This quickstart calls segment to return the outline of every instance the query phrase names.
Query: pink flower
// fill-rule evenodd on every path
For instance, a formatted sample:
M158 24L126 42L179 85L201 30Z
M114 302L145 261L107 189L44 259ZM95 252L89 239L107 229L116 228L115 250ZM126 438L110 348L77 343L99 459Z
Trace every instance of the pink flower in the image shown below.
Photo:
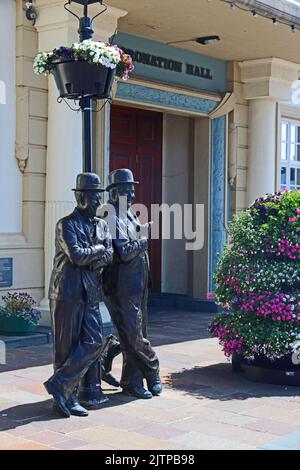
M298 220L297 216L293 216L295 217L290 217L288 220L288 222L293 222L298 221Z
M300 212L300 208L297 208L296 211L296 212L299 216Z
M208 291L206 296L207 300L214 300L214 292L212 292Z

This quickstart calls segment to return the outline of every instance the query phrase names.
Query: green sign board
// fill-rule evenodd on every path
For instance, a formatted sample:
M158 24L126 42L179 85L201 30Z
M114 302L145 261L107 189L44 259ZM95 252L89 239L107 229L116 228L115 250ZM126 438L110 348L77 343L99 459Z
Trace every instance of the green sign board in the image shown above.
M223 93L228 90L227 77L227 62L192 52L176 47L151 40L123 33L118 33L112 41L132 57L135 70L129 75L148 79L155 81L193 89L219 93Z

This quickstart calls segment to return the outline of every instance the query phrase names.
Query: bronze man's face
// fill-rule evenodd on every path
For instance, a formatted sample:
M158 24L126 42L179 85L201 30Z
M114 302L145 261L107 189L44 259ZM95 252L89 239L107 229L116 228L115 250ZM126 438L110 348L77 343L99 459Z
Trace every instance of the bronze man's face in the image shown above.
M96 216L97 212L97 209L101 206L102 196L101 192L95 191L83 191L80 193L81 197L77 199L78 207L79 207L85 211L89 216Z
M113 202L118 202L119 198L122 197L126 197L128 210L131 206L135 197L135 185L130 183L127 184L121 184L117 185L112 189L111 194Z

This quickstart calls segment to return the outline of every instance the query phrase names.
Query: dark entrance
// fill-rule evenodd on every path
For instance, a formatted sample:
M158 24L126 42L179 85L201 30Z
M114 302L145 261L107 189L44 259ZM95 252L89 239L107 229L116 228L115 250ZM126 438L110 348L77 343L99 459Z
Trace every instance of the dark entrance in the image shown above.
M110 171L119 168L128 168L132 170L135 178L140 182L136 189L136 198L135 203L141 203L147 206L149 213L149 218L151 213L151 204L161 204L162 196L162 115L161 113L114 105L111 105L111 112L110 145ZM161 288L161 240L151 240L149 253L153 280L153 291L160 292Z

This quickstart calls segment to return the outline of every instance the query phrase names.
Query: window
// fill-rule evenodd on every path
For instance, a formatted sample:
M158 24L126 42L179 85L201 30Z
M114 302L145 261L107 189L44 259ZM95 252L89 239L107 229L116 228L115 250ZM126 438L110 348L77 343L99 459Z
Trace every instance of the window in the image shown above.
M300 122L283 120L281 124L281 164L280 185L281 189L300 189Z

